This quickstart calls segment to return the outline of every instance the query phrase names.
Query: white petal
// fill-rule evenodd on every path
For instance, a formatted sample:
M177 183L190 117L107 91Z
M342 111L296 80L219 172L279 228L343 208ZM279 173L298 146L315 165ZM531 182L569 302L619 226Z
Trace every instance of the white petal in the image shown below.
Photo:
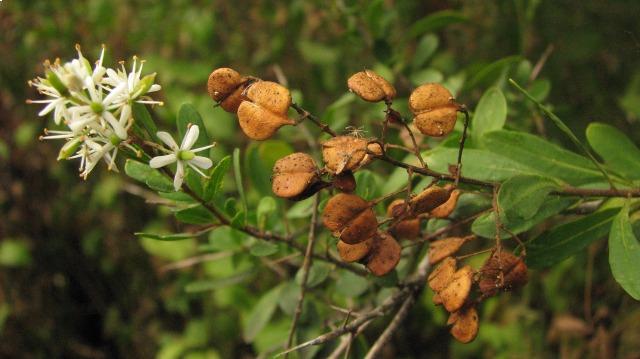
M45 116L55 108L57 104L57 101L50 101L38 114L38 116Z
M104 111L102 115L105 120L109 123L118 137L123 140L127 138L127 132L123 125L119 123L115 117L112 113L108 111Z
M212 165L212 163L211 159L201 156L195 156L193 159L189 160L189 163L201 168L205 169L209 169Z
M131 108L129 104L123 106L120 115L120 119L119 121L122 126L126 126L126 125L128 121L131 116Z
M148 93L153 92L155 92L161 90L161 86L158 84L153 84L148 91Z
M102 103L104 106L108 106L126 89L126 85L125 83L121 83L115 88L111 90L109 94L105 97Z
M183 161L178 161L177 164L177 169L174 178L174 187L175 191L179 191L182 186L183 181L184 177L184 166L182 162Z
M169 133L163 131L159 131L156 135L161 140L171 149L174 150L178 150L178 146L174 139L173 139Z
M171 154L167 155L157 156L152 158L149 163L150 167L154 168L158 168L163 167L172 163L176 161L177 159L176 155L174 154Z
M198 138L199 134L199 127L196 125L192 125L188 130L183 139L180 149L185 150L189 150L194 144Z

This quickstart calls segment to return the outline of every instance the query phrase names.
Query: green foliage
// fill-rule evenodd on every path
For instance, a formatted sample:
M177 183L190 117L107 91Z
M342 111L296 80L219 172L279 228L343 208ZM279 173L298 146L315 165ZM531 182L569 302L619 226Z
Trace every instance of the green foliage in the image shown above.
M629 216L629 205L628 201L624 208L614 217L609 236L609 261L613 275L617 282L623 287L625 291L635 299L640 301L640 279L637 274L640 273L640 244L633 232L631 222Z

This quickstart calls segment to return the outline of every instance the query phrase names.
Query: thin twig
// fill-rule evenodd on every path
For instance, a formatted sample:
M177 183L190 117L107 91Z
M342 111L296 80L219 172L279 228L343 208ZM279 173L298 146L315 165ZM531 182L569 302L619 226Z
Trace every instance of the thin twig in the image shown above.
M468 111L464 105L459 105L458 110L463 113L465 118L463 132L459 144L458 158L457 159L456 176L454 186L457 187L460 179L461 174L462 160L462 156L464 148L465 141L467 136L467 132L469 124L469 116Z
M378 358L382 350L408 314L415 302L415 296L412 295L405 299L401 307L398 311L393 319L384 331L378 338L365 357L365 359L373 359Z
M403 118L402 120L402 124L404 128L408 131L410 137L414 148L413 150L415 155L419 161L422 168L427 168L427 167L421 155L420 150L412 130L410 128L407 123Z
M323 123L315 116L308 111L301 107L296 103L292 103L291 106L298 114L302 116L303 119L308 119L316 125L323 131L328 134L334 137L338 136L337 133L332 130L327 124Z
M302 268L303 273L301 285L301 289L297 305L295 311L287 342L285 349L289 349L293 341L299 319L302 313L303 303L306 294L309 272L312 262L312 255L315 243L316 234L315 230L317 221L318 203L319 194L315 194L313 202L313 209L310 228L309 227L308 241ZM285 354L285 358L287 358L289 354Z

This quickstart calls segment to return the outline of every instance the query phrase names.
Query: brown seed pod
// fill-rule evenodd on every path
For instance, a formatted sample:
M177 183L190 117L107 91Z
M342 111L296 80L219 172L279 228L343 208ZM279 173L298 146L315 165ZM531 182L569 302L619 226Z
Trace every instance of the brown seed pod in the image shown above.
M356 182L352 172L350 171L345 171L341 173L333 176L332 182L334 187L335 188L343 192L349 192L347 193L353 192L356 188Z
M367 141L366 139L350 136L336 136L322 143L322 153L325 166L330 173L339 174L346 170L353 171L361 166L366 155Z
M420 218L410 217L399 222L389 228L389 232L396 238L410 239L415 239L419 237L420 233ZM392 202L387 209L387 216L397 218L401 216L408 207L403 199L397 199Z
M246 92L246 97L252 102L276 114L286 115L287 112L292 102L292 99L289 90L283 86L274 82L268 81L258 81L249 86Z
M240 105L246 98L243 93L246 88L251 82L251 80L247 78L243 78L242 82L231 94L226 97L219 103L222 108L227 112L232 113L237 113Z
M376 276L383 276L393 270L397 265L401 256L401 248L397 241L390 235L384 232L379 232L377 236L373 240L373 245L369 256L367 259L367 268Z
M438 137L446 135L452 131L455 125L457 117L457 107L450 92L442 85L435 83L427 83L415 89L410 96L409 101L409 107L415 116L414 121L419 131L424 134L429 136Z
M469 296L473 279L473 272L470 266L467 265L455 272L451 278L451 281L447 284L445 288L438 292L439 295L446 310L450 312L455 312L463 306Z
M371 70L363 70L365 71L358 72L354 74L348 79L347 83L350 90L366 101L372 102L376 102L384 100L386 101L390 101L396 96L396 90L388 81L373 71Z
M230 68L217 68L209 76L207 84L207 89L210 97L216 102L220 102L233 93L236 88L243 82L240 74L236 71Z
M446 218L450 216L453 212L457 204L458 199L461 193L461 191L457 189L454 189L453 185L448 184L444 188L451 192L449 199L444 203L434 209L429 213L430 217L437 218Z
M414 215L425 213L431 211L444 203L449 199L450 195L449 191L441 187L435 185L427 188L417 195L410 200L410 207Z
M472 306L473 307L464 308L451 314L447 322L448 325L453 325L450 332L455 339L462 343L468 343L472 341L476 338L478 332L479 326L478 314L476 308Z
M487 260L480 271L479 287L480 291L484 297L492 296L496 294L500 291L510 291L518 288L526 284L528 280L528 272L527 267L522 258L516 256L504 250L500 250L493 253Z
M443 290L450 283L452 278L456 271L457 262L455 258L451 257L447 257L442 263L431 272L428 278L428 282L429 286L433 291L437 293Z
M381 146L377 143L369 143L367 146L367 151L372 153L376 155L382 155L383 153ZM364 157L359 166L360 167L364 166L372 162L375 158L375 157L368 153L366 153Z
M463 237L451 237L435 241L430 244L428 254L429 258L429 262L433 265L440 262L441 260L454 254L459 250L464 243L475 238L475 236L471 236Z
M369 203L356 195L341 193L332 197L327 203L323 212L323 223L334 235L347 244L356 244L364 241L375 235L378 223L375 215Z
M348 244L340 240L338 241L337 245L337 249L341 259L346 262L355 262L360 260L366 256L370 251L373 244L373 238L370 238L362 242L355 244Z
M264 140L269 138L281 127L285 125L293 125L296 123L284 115L274 113L254 103L244 100L240 105L237 112L240 126L245 134L250 138L256 140Z
M312 157L307 154L298 152L291 154L280 159L276 162L273 168L272 183L272 190L275 195L282 198L286 198L290 199L299 196L312 185L319 180L318 169L315 162Z

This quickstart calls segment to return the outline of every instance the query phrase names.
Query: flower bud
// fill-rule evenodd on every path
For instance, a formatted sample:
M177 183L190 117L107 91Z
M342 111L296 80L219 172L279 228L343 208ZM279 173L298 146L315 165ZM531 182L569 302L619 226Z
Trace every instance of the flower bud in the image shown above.
M77 150L83 142L85 140L81 137L75 137L64 144L60 150L57 159L58 160L66 159L73 155Z
M449 134L453 129L455 125L457 117L457 107L450 92L442 85L435 83L429 83L416 88L411 94L409 98L409 107L415 116L414 121L417 128L422 134L435 137L440 137Z

